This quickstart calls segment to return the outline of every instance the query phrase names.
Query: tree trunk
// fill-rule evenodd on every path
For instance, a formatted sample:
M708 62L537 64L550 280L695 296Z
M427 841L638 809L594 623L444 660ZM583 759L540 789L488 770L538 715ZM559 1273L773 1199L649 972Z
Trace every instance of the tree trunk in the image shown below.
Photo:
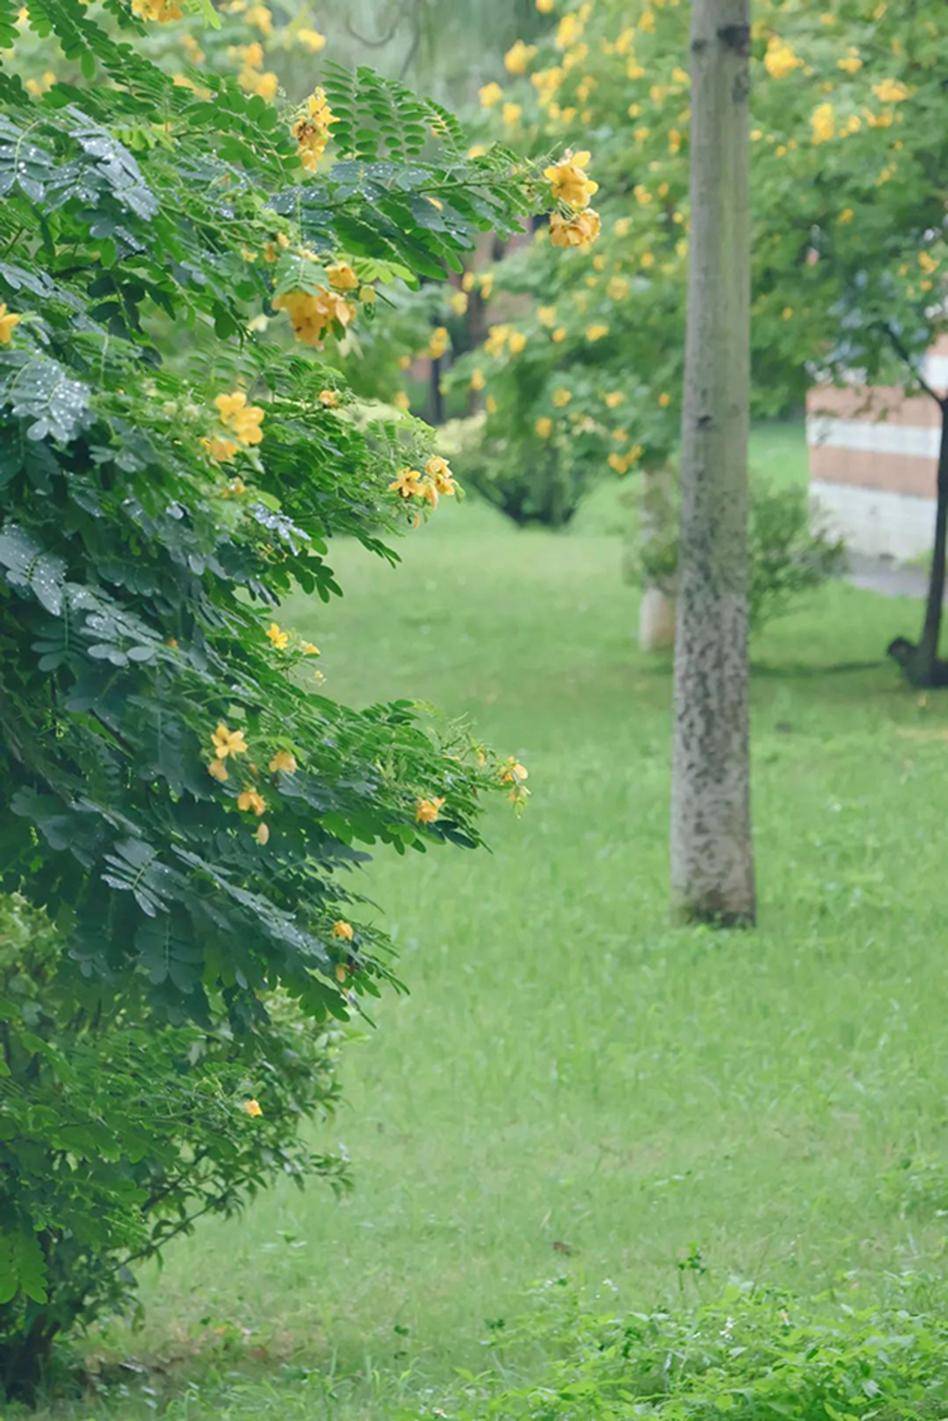
M948 549L948 399L938 399L942 423L937 478L937 494L934 541L922 634L917 647L899 637L888 650L902 666L910 683L927 688L948 685L948 665L938 657L944 603L946 572L946 553Z
M675 520L675 504L672 469L666 467L642 469L638 535L643 552L642 561L645 567L649 567L648 548L667 543L669 531ZM668 576L647 575L641 598L639 613L638 642L640 650L647 652L666 651L674 646L676 609L675 594L675 574L669 570Z
M671 841L672 893L677 913L688 920L738 926L754 923L756 910L750 810L747 626L747 477L749 417L749 316L750 260L748 96L749 86L750 0L694 0L692 28L692 217L682 452L682 517L680 542Z

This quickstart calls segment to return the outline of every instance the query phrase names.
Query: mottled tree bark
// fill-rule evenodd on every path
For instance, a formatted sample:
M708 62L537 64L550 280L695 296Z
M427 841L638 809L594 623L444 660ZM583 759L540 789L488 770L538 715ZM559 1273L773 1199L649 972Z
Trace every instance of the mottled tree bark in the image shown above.
M747 456L749 413L749 310L750 264L748 96L750 0L692 0L692 217L681 479L682 495L675 689L675 723L671 839L673 902L680 917L735 926L753 923L756 911L750 809L747 629Z

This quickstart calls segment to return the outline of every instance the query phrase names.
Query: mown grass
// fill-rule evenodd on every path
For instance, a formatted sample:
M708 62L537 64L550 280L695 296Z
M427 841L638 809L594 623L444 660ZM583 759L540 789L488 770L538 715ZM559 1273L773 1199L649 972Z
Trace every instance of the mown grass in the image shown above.
M808 1296L830 1287L850 1302L881 1297L892 1274L935 1274L944 1263L944 861L948 699L909 693L882 654L891 636L915 629L917 607L834 584L764 633L754 648L754 787L762 911L759 931L733 934L671 928L665 909L670 663L636 651L634 597L621 583L614 489L567 536L514 532L480 506L446 510L408 541L396 572L348 545L335 550L345 601L329 610L297 598L286 617L320 644L331 693L358 702L411 694L472 718L486 738L529 765L534 799L523 821L495 806L488 819L492 852L378 861L367 882L394 931L411 997L382 1004L378 1030L350 1047L344 1067L347 1106L330 1133L350 1150L358 1188L339 1205L321 1189L273 1191L238 1221L203 1225L146 1284L147 1327L137 1335L116 1327L89 1344L108 1370L109 1394L53 1404L44 1418L342 1418L424 1415L460 1369L484 1366L483 1338L520 1310L528 1285L563 1272L592 1285L611 1277L626 1303L644 1307L746 1278ZM758 464L788 458L786 430L758 436ZM114 1372L119 1359L148 1370Z

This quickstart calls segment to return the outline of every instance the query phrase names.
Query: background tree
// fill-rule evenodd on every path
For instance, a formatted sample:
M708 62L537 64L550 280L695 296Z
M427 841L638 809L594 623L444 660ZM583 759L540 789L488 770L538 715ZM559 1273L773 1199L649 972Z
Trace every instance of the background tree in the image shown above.
M475 377L489 400L483 447L497 453L497 480L533 469L539 487L553 451L566 470L573 508L597 478L663 469L678 450L689 210L690 94L682 59L687 47L687 5L604 0L595 7L574 3L556 5L554 27L534 49L521 47L486 99L484 132L541 154L552 148L593 146L604 232L596 251L565 255L550 249L543 233L488 274L501 335L462 362L452 377L460 392ZM918 390L922 356L945 326L943 174L948 164L939 63L940 5L895 6L871 0L838 0L817 10L804 3L761 0L752 27L753 415L767 418L800 406L809 379L860 379Z
M756 910L750 804L748 677L748 560L747 553L750 350L749 86L750 0L696 0L691 33L692 115L691 241L681 465L682 509L676 646L671 834L672 893L676 909L687 919L732 925L753 923Z

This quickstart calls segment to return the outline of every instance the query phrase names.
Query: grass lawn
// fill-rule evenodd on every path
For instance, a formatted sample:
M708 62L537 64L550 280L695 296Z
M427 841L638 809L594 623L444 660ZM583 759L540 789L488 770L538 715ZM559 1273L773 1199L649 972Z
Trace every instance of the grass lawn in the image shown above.
M349 545L335 550L345 599L333 608L295 600L284 617L320 644L329 690L356 703L413 694L473 720L487 739L529 765L534 799L522 821L498 805L488 815L492 854L439 853L377 862L367 882L394 931L411 996L382 1003L378 1030L350 1047L343 1068L347 1104L329 1133L350 1151L358 1188L338 1205L323 1188L274 1190L235 1222L206 1224L145 1282L145 1331L114 1329L91 1343L97 1355L149 1369L100 1401L63 1402L40 1415L59 1418L322 1418L421 1416L459 1368L484 1366L483 1336L520 1310L529 1285L564 1272L593 1286L608 1276L631 1307L677 1298L685 1257L702 1264L683 1286L712 1296L733 1276L787 1287L805 1296L833 1285L846 1300L880 1297L893 1273L936 1274L943 1265L945 1080L944 882L948 699L908 692L882 654L891 636L917 630L917 606L834 584L764 633L754 648L754 785L762 917L758 932L735 934L670 928L666 911L670 666L635 649L636 599L621 582L616 487L602 492L567 536L515 531L475 503L445 510L406 542L397 572ZM789 480L802 470L802 433L779 427L757 435L755 463Z

